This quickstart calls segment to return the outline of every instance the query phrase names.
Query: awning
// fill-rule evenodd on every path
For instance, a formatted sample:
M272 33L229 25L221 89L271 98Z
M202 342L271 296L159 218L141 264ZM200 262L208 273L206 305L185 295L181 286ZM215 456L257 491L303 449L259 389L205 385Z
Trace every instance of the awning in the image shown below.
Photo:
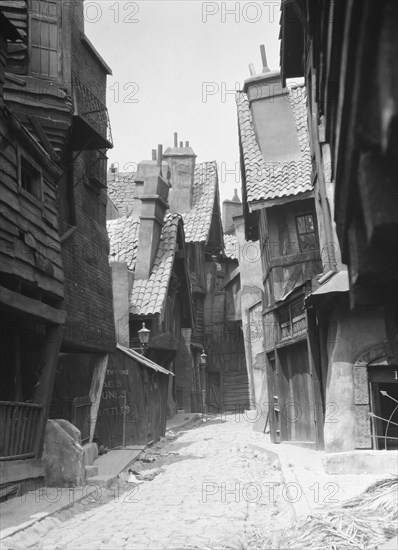
M157 372L160 372L167 375L174 376L174 373L157 364L135 351L129 348L124 347L117 343L117 348L124 353L139 363Z
M345 292L349 291L349 284L348 271L344 270L338 272L311 294L316 295L332 293L341 292Z

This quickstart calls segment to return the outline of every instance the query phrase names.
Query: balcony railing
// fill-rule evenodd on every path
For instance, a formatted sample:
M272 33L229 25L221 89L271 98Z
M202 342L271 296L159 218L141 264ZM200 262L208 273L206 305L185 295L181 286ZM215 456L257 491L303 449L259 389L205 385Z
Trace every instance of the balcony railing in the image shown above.
M40 431L42 426L43 407L39 404L2 401L0 403L0 460L7 460L33 458L37 456L39 452L38 445L41 439Z
M72 130L72 142L75 150L108 149L113 147L113 142L109 116L106 106L100 101L92 90L78 79L74 76L73 81L74 119Z

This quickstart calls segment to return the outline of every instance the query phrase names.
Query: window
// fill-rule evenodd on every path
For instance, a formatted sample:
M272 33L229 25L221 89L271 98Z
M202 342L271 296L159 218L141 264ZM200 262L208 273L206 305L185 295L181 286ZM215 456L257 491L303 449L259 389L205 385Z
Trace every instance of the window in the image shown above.
M61 19L57 17L57 3L52 0L37 0L32 3L33 15L30 20L31 65L31 71L33 75L39 75L43 77L54 78L58 77L59 30L58 23Z
M43 199L42 198L42 183L41 172L36 168L28 161L23 157L21 157L21 188L39 200Z
M307 328L304 304L304 299L300 297L300 299L280 309L278 313L281 335L281 339L295 336L304 332Z
M313 214L302 215L296 216L296 224L297 228L298 240L301 253L310 250L314 250L316 247L316 235Z

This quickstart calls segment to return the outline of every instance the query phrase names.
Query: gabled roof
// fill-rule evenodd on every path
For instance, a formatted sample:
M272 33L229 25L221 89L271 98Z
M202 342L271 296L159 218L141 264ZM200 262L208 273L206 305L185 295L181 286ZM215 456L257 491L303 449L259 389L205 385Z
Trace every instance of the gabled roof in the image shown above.
M183 214L185 237L185 242L207 242L209 237L215 201L217 196L218 177L217 174L217 165L214 160L213 162L205 162L197 165L195 168L192 204L192 209L189 213Z
M176 251L178 228L182 221L181 215L169 212L165 217L157 251L149 279L135 279L130 296L130 313L138 315L152 315L161 313L165 303ZM107 221L107 226L110 244L110 261L117 261L126 262L129 270L133 272L137 260L139 225L139 219L129 216L125 216L116 220Z
M288 88L288 95L295 121L298 142L301 154L300 159L287 162L274 162L264 159L256 138L254 123L247 94L243 92L237 92L236 97L238 112L238 122L240 137L240 142L243 159L243 167L245 176L246 196L249 203L255 201L263 201L297 195L312 190L311 175L312 168L307 124L306 91L304 85Z
M136 172L119 172L114 174L108 172L107 185L107 192L109 197L120 213L128 215L132 213L134 204L135 186L135 180Z
M181 215L173 213L168 213L165 217L158 248L150 276L148 279L135 280L130 298L130 312L137 315L148 315L160 313L162 312L168 288L175 256L177 241L178 226L181 222Z

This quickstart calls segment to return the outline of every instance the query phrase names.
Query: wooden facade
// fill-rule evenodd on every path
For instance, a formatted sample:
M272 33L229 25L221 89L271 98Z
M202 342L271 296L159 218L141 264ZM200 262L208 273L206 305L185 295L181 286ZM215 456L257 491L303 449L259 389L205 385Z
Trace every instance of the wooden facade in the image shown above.
M109 245L106 230L106 151L112 144L108 115L105 105L106 79L110 69L84 35L83 1L65 2L58 0L26 0L18 2L0 1L1 16L15 29L2 44L1 62L8 62L1 70L1 215L3 219L1 229L1 301L6 307L2 324L7 323L10 338L21 351L20 355L7 345L6 361L24 366L27 360L30 365L24 379L19 380L15 397L5 397L6 401L37 402L41 393L45 403L45 410L39 415L42 435L49 411L58 353L72 353L73 361L60 363L60 370L66 364L77 369L86 367L85 353L96 354L97 361L92 365L86 386L72 389L69 393L79 405L72 415L65 413L64 417L79 424L80 406L90 391L93 376L107 353L115 348L111 282L108 258ZM66 409L65 403L53 402L50 411ZM50 376L45 366L51 357L53 371ZM33 417L23 405L21 416ZM34 443L40 447L43 438L40 434ZM12 393L8 383L3 387L5 393ZM57 338L50 338L49 333L56 330ZM17 446L8 442L9 448Z
M11 486L29 479L34 471L41 468L40 463L44 434L56 369L56 364L66 316L63 306L64 292L64 274L56 206L56 183L62 171L42 145L33 137L19 116L11 109L4 93L4 86L8 68L8 50L10 42L22 43L22 36L6 13L0 10L2 33L0 40L0 221L1 225L0 234L0 292L1 362L4 368L0 393L0 448L1 484L6 494ZM13 463L18 464L18 468L13 468Z
M133 445L145 445L153 441L158 441L165 433L169 378L174 378L173 374L136 352L118 345L118 349L115 354L110 355L103 387L96 430L96 436L98 444L111 448Z
M317 448L323 448L323 398L318 380L319 374L310 351L309 330L305 301L323 270L311 167L311 161L306 111L306 90L298 84L288 88L282 86L280 73L264 67L262 75L254 75L245 81L244 90L237 94L238 117L242 163L245 233L246 239L258 239L262 273L262 289L256 293L258 302L262 305L263 355L257 352L259 363L265 368L266 376L257 373L257 377L262 383L262 388L256 390L261 401L258 412L261 416L258 429L264 430L268 423L272 442L288 441ZM259 315L258 303L252 316Z
M375 420L372 413L387 419L391 414L393 401L381 392L386 392L397 399L398 385L393 381L397 361L397 256L397 215L396 190L397 168L395 152L397 107L396 64L391 60L397 57L398 45L396 24L397 10L395 2L386 1L377 6L370 1L333 2L325 0L316 3L305 1L282 2L281 33L281 61L283 78L304 77L308 91L308 117L315 189L319 199L316 204L325 276L325 281L309 300L308 316L312 318L311 344L315 363L323 378L321 385L327 407L337 404L340 421L325 423L325 449L330 452L369 449L395 449L396 443L386 421ZM339 372L338 361L345 363L346 367Z

